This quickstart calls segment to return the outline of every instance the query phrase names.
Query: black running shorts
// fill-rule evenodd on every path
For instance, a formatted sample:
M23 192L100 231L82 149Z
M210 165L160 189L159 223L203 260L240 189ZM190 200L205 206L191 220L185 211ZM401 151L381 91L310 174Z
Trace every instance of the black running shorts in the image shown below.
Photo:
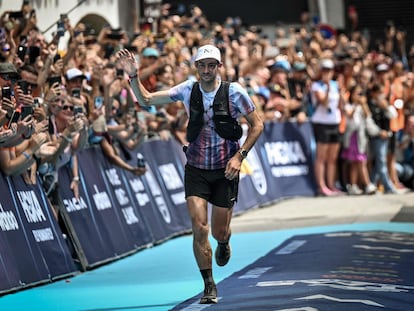
M207 170L196 168L187 164L185 167L185 194L186 198L190 196L195 196L203 198L212 204L219 207L232 208L237 199L239 178L228 180L224 174L225 169Z

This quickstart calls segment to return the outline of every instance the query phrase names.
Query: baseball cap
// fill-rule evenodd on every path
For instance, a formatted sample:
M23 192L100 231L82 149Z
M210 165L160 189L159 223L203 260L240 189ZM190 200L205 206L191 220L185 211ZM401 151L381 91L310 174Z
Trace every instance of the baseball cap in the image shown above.
M260 86L256 93L256 95L260 95L261 96L267 100L268 100L270 96L270 92L269 88L262 86Z
M79 78L85 79L86 77L83 73L82 71L77 68L71 68L66 71L66 76L67 80L70 80L81 77Z
M389 66L387 64L383 63L379 64L376 67L376 71L379 72L385 72L389 70Z
M320 63L321 68L326 69L334 69L334 62L330 59L322 59Z
M3 62L5 63L0 63L0 74L8 74L13 76L18 77L20 76L17 71L16 67L11 63Z
M305 62L295 61L292 66L294 71L302 71L306 70L306 64Z
M271 70L273 71L277 71L290 72L291 68L290 62L284 59L280 59L282 60L278 60L272 65Z
M159 53L157 49L149 47L146 47L143 51L142 56L145 57L154 57L158 58L159 57Z
M195 58L195 62L196 62L203 59L212 58L216 60L220 63L221 63L221 57L220 50L216 47L212 45L203 45L205 46L201 46L198 50Z

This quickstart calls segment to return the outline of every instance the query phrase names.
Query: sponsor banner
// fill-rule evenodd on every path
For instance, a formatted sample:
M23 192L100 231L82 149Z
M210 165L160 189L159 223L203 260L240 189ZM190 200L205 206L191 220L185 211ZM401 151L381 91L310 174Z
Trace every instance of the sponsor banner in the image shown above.
M49 279L47 270L42 261L37 260L41 255L38 248L32 249L31 242L34 240L33 237L29 240L26 236L27 233L21 221L20 216L15 204L14 198L5 177L0 174L0 186L2 193L0 203L0 259L1 263L0 268L0 292L9 289L22 287L26 284Z
M145 207L145 214L153 233L155 240L159 241L182 232L187 231L191 228L191 223L187 211L184 190L183 164L179 149L176 143L172 141L153 140L146 143L139 148L138 152L134 153L133 159L137 159L137 156L143 156L146 162L147 172L142 178L148 198L148 202Z
M241 212L257 206L264 203L271 202L274 198L275 192L269 187L270 185L266 176L265 168L262 163L258 154L259 149L256 144L249 152L247 158L243 160L240 174L239 191L238 200L235 209L235 213Z
M84 189L86 180L83 176L82 169L80 170L79 193L79 200L75 199L73 192L70 188L70 183L72 175L69 169L65 167L60 169L59 174L59 189L63 204L69 217L71 223L78 238L87 261L89 265L105 260L112 257L114 252L112 248L108 246L104 237L100 230L105 228L102 221L102 218L97 215L96 209L92 208L91 201ZM83 150L78 156L80 168L82 166L83 156L88 157L92 155L92 151L88 150ZM98 179L96 176L94 180Z
M209 305L208 310L261 310L265 311L286 310L337 310L341 311L356 310L362 311L379 310L408 310L412 309L414 290L414 271L411 266L414 259L414 234L406 233L375 231L366 231L362 232L336 232L321 234L294 236L252 264L232 275L218 284L219 300L218 305ZM199 304L201 293L171 310L203 310L203 306Z
M51 278L58 276L67 274L76 270L73 260L58 224L53 213L52 208L49 203L38 180L36 185L27 185L21 176L8 177L9 183L13 189L17 210L21 211L20 216L22 222L27 231L27 238L31 241L31 245L39 248L42 258L48 269Z
M170 140L168 141L153 141L146 145L149 147L148 152L153 155L150 166L165 198L167 205L172 213L172 222L176 227L175 231L178 233L182 231L185 231L191 228L191 220L188 214L185 197L184 182L184 167L179 153L184 153L174 147L178 144L174 141Z
M89 264L91 264L129 252L133 247L132 241L128 239L122 222L121 221L122 214L114 200L114 196L110 188L108 180L105 175L106 160L103 155L100 147L94 147L83 151L78 154L81 182L84 193L85 207L81 213L69 213L74 227L82 244L86 242L83 247ZM65 199L71 198L73 194L66 193ZM89 232L88 226L95 227ZM69 184L70 178L65 181ZM87 216L86 220L81 216ZM85 222L89 223L85 228ZM91 234L93 231L96 235Z
M297 196L314 196L316 187L315 185L313 168L312 151L311 147L313 139L313 131L310 123L299 124L288 122L282 123L267 123L265 127L264 131L257 144L259 150L257 154L260 158L266 178L269 184L267 196L272 198L272 200Z
M15 288L23 287L31 284L50 280L65 275L76 272L76 268L73 262L71 255L50 207L39 184L35 185L27 185L21 176L11 177L0 176L0 188L4 189L0 203L0 260L2 264L0 271L0 291Z
M101 164L107 190L112 202L114 202L114 210L123 231L124 237L128 240L130 249L141 247L154 241L152 237L151 229L147 226L144 215L142 213L137 207L137 203L133 188L130 186L138 182L142 178L131 173L116 166L111 165L107 159L103 157Z

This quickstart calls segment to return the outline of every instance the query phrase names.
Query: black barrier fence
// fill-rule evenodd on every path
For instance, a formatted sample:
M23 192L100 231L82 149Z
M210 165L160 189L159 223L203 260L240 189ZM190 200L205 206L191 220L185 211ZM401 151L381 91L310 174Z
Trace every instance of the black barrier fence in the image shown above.
M0 294L21 289L78 273L172 238L191 231L191 223L187 213L184 195L184 174L185 156L180 145L174 140L165 141L153 140L145 143L125 157L134 165L138 155L145 157L148 171L139 177L112 165L97 146L82 150L78 155L80 171L80 199L76 201L69 186L71 179L69 168L64 167L59 172L59 189L62 200L60 211L68 236L65 241L39 180L36 185L26 185L22 177L0 177L0 185L2 192L0 199ZM310 124L282 123L266 124L264 133L243 163L240 182L238 201L234 210L235 214L285 198L300 196L313 196L315 192L312 159L313 136Z

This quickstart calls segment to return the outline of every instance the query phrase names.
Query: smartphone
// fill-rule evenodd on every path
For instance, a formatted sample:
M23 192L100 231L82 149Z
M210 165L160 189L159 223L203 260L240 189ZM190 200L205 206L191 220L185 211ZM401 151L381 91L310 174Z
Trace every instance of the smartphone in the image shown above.
M16 19L23 18L24 16L22 11L13 11L15 12L10 12L9 15L10 18Z
M12 96L11 89L10 87L9 87L2 87L2 97L5 98L11 99L11 94Z
M56 63L60 58L61 60L61 55L58 53L54 56L53 63Z
M29 60L30 64L31 64L35 63L36 59L40 56L40 48L36 46L31 46L30 48L29 46L28 52L29 56Z
M75 106L74 109L74 115L76 116L78 115L83 114L83 108L80 106Z
M18 122L18 121L20 117L20 112L19 112L15 110L12 113L11 117L7 126L9 128L10 128L12 123L14 123Z
M61 76L51 76L53 77L49 77L47 80L50 87L57 82L60 84L62 84L62 81Z
M57 22L57 35L60 37L64 36L65 32L65 25L63 20L59 20L61 21Z
M27 53L27 47L23 45L19 45L21 46L18 46L17 54L20 59L20 60L24 61L25 59L25 57Z
M162 52L164 51L165 40L161 38L157 39L156 38L155 42L158 50Z
M94 102L95 108L97 108L98 109L102 107L104 103L104 98L101 96L97 96L94 98Z
M32 106L25 105L21 107L21 118L22 120L28 116L29 115L33 115L34 110Z
M122 69L117 68L116 71L116 76L119 77L123 77L124 75L124 70Z
M19 87L20 87L24 94L28 94L28 89L29 83L27 81L23 80L18 80L17 82Z
M81 97L81 92L80 88L74 88L73 90L72 88L71 95L72 97L79 98Z
M34 98L34 100L33 107L36 108L40 107L40 102L38 97Z
M119 32L115 31L112 31L112 32L106 35L106 38L113 40L121 40L123 38L123 34Z

